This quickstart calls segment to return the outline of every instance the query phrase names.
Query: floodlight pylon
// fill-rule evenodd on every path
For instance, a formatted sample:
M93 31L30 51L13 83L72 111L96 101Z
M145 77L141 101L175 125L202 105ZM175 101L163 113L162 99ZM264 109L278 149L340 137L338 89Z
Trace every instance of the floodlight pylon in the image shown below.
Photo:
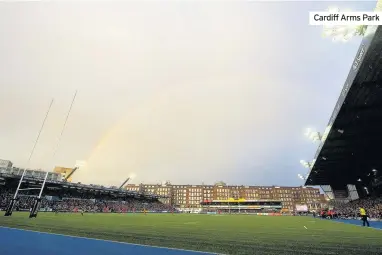
M311 140L315 142L317 141L321 141L322 137L321 133L313 130L314 129L308 128L307 128L304 134L307 137Z

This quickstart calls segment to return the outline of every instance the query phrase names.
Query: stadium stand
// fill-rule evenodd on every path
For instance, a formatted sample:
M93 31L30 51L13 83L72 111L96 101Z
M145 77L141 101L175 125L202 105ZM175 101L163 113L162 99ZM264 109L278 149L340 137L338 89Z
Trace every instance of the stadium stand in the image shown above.
M108 188L96 185L89 185L70 183L58 180L57 175L52 173L51 178L47 180L40 207L40 211L50 211L73 212L81 211L92 212L140 212L144 211L153 212L174 211L174 208L159 202L159 196L142 194L137 192ZM0 170L0 178L2 182L0 186L0 209L5 210L16 190L18 182L21 176L19 169L8 168L4 168ZM28 210L32 207L34 199L38 195L39 189L25 191L19 195L17 203L15 207L16 211L21 211ZM23 186L28 187L33 187L44 180L40 176L45 176L45 172L35 171L29 171L24 179Z
M368 197L370 198L360 199L356 200L345 203L337 202L333 201L333 211L341 218L357 218L358 216L358 210L360 207L364 208L368 212L368 216L373 219L382 219L382 198L378 197Z
M380 145L382 141L382 103L382 26L369 26L358 51L342 91L328 125L322 137L321 142L315 155L311 169L307 176L305 185L320 185L325 193L332 199L332 206L336 213L345 217L352 217L358 213L359 207L364 207L371 218L381 218L382 202L381 198L382 190L382 159L380 155Z

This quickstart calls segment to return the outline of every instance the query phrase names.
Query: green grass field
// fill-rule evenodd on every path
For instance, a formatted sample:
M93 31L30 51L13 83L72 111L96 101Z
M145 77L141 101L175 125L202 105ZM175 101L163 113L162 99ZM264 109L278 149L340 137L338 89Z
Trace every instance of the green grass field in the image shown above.
M299 217L285 216L279 217L243 215L233 215L153 214L144 215L140 214L86 214L82 216L78 214L68 214L40 213L36 219L29 219L27 213L15 213L10 217L0 217L0 226L4 226L46 232L88 237L133 243L204 251L227 254L348 254L382 254L382 231L307 217Z

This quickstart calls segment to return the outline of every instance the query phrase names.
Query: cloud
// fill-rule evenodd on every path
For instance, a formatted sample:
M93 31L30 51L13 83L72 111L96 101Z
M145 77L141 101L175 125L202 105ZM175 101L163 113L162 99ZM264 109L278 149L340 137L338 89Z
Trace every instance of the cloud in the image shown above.
M53 3L37 5L8 5L0 7L0 31L3 37L0 41L0 85L3 90L0 94L1 140L0 157L13 160L16 166L25 166L49 101L54 97L55 102L30 166L50 170L56 165L73 167L76 160L85 160L89 163L74 175L74 180L116 186L133 172L137 175L134 182L158 182L169 179L174 183L212 183L217 180L234 181L238 184L265 184L273 181L291 183L300 169L298 159L311 157L315 148L302 141L302 130L308 123L319 129L326 124L339 93L338 85L343 84L358 45L357 40L345 45L334 44L321 38L321 28L308 26L306 15L312 8L311 3L271 3L262 2L188 3L101 2L97 3ZM78 95L56 157L52 156L75 89ZM325 9L327 4L316 2L316 10Z
M260 75L256 83L245 76L237 76L233 77L221 75L189 83L176 84L142 103L137 105L107 131L93 150L87 160L87 168L77 174L76 178L81 179L95 183L99 182L113 184L120 182L132 172L137 174L135 181L152 182L158 182L168 180L178 183L197 182L214 182L221 174L227 177L237 174L236 170L243 156L247 154L249 149L258 162L265 162L272 146L266 139L272 142L279 137L276 126L285 120L278 113L286 107L278 103L283 95L284 89L282 84L264 83Z

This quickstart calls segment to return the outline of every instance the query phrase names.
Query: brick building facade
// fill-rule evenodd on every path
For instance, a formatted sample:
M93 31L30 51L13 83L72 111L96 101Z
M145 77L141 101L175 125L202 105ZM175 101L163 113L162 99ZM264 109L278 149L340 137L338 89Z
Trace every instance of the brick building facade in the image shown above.
M167 197L161 200L164 203L173 205L180 208L200 208L200 202L206 200L226 200L232 198L236 199L257 200L277 200L282 201L283 208L290 211L294 210L296 205L307 205L310 210L318 209L325 207L327 202L320 193L319 188L305 187L289 187L267 186L239 186L227 185L223 182L219 182L214 185L174 185L168 182L163 184L141 184L137 185L133 184L129 184L125 186L126 189L149 194L154 194Z

